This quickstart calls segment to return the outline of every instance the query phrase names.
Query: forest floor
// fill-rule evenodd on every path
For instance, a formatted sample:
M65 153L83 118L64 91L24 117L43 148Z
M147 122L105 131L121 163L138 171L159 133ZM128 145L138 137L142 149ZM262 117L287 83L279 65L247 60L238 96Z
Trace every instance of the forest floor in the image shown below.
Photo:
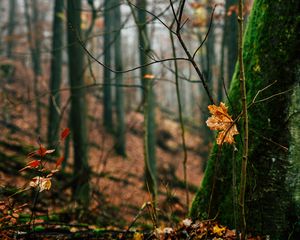
M72 147L71 147L66 170L60 173L52 183L52 187L49 191L41 193L38 200L36 216L56 217L60 221L66 221L71 225L82 224L97 225L101 224L102 227L116 227L123 228L131 224L137 215L139 216L134 225L147 228L153 224L151 217L146 210L140 211L145 204L151 202L151 197L144 185L143 124L143 114L136 112L127 113L126 158L117 155L114 151L114 137L103 130L101 119L101 104L95 95L88 93L89 107L89 163L92 169L92 199L88 213L81 212L82 209L71 202L71 191L69 184L72 168ZM36 121L35 106L35 98L30 90L25 88L26 84L6 84L3 88L1 94L0 108L2 109L0 123L0 176L1 182L0 201L6 201L8 196L27 187L32 176L18 171L28 163L27 155L39 147L38 142L45 144L47 125L47 106L48 94L42 94L39 98L42 105L42 126L37 135L35 125ZM157 204L159 225L168 226L173 226L187 215L185 184L183 178L183 154L180 133L180 128L178 122L169 119L161 112L157 112L157 143L157 162L159 191ZM206 151L201 148L202 142L197 131L188 131L186 135L188 154L187 166L189 191L189 201L191 201L201 181L203 174L203 163L200 153ZM20 198L16 195L14 204L28 204L23 213L30 214L33 192L30 190L22 193ZM68 127L66 114L66 110L61 123L62 128ZM68 95L63 93L63 102L67 103Z
M7 239L167 239L237 239L235 232L213 221L193 222L187 218L186 191L183 175L183 155L180 126L178 122L169 118L162 111L157 111L157 144L158 196L156 209L151 203L151 196L144 185L143 124L143 114L133 111L127 114L126 153L126 158L117 155L114 150L114 136L103 130L101 119L101 104L93 91L88 93L89 109L89 163L92 169L91 190L91 201L88 211L73 202L71 197L72 175L72 141L70 147L66 169L55 174L51 188L36 195L35 189L23 190L27 188L34 172L18 171L28 164L28 154L39 148L40 143L46 147L47 115L47 108L48 94L42 94L38 97L42 105L42 127L37 134L36 127L35 98L30 90L26 91L26 83L3 85L0 102L1 115L0 123L0 239ZM186 144L188 152L187 173L189 200L189 205L201 182L203 175L204 160L201 156L207 154L208 150L203 143L198 130L192 126L187 126ZM68 127L67 110L69 106L65 105L62 118L61 129ZM68 97L67 93L63 91L62 102L66 104ZM55 158L50 156L47 160L49 164L55 165ZM61 146L60 151L62 155L65 146ZM43 85L44 91L47 92L47 86ZM32 207L35 206L33 215Z

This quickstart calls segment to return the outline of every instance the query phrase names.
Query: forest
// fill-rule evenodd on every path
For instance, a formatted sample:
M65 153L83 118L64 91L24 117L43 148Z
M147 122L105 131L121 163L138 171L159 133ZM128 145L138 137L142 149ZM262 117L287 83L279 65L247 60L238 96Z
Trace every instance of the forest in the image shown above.
M223 240L297 240L300 233L300 0L145 0L0 0L0 239L9 240L96 239Z

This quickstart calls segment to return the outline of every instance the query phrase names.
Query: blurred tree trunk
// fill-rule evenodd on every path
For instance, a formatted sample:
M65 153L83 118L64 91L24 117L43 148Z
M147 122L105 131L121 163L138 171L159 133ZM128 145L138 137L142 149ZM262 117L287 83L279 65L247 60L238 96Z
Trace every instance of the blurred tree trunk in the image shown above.
M214 83L212 82L215 80L216 76L214 69L214 67L216 63L215 44L215 31L214 20L211 24L211 28L205 45L206 47L206 65L207 63L206 70L206 75L207 83L211 91L212 90L213 90ZM211 16L213 2L214 1L210 0L208 2L209 6L208 8L208 12ZM210 24L208 21L208 25Z
M0 31L0 55L2 55L3 51L3 44L2 39L3 41L2 37L3 39L2 33L3 35L3 31ZM4 2L0 1L0 19L4 18L3 17L3 3ZM4 26L0 25L0 29L1 28Z
M226 9L227 10L225 14L226 20L228 24L226 29L225 44L227 48L227 60L228 72L227 78L229 81L229 85L233 76L237 59L238 49L238 28L237 15L236 11L231 11L229 12L229 16L226 14L230 8L236 4L237 4L236 0L227 0L225 5Z
M78 38L81 38L81 8L82 10L81 0L68 0L67 3L68 42L69 70L69 74L71 89L71 116L73 142L74 154L74 168L73 197L75 200L82 204L84 208L87 208L89 203L89 195L90 189L89 185L90 173L90 169L88 163L88 153L87 120L87 111L85 95L84 81L83 76L84 72L83 61L84 54Z
M155 111L155 94L153 89L153 85L154 79L152 76L151 67L141 67L141 74L142 84L144 89L143 93L144 109L144 113L145 137L144 141L145 155L145 177L146 183L155 201L157 193L156 170L156 140ZM140 64L143 65L147 64L149 61L149 56L148 56L151 52L151 48L148 36L147 29L147 24L146 13L143 9L147 9L147 0L138 0L137 3L138 8L137 22L139 30L139 44Z
M61 82L62 68L62 58L63 36L63 20L62 16L64 11L64 1L59 0L55 0L54 10L53 15L53 24L52 28L53 32L52 43L51 69L50 88L51 94L49 100L48 127L48 145L53 146L58 140L58 134L60 119L60 94L59 90Z
M121 86L116 86L116 120L117 124L116 129L116 152L122 156L126 156L126 146L125 125L125 121L124 100L123 87ZM114 10L114 17L113 21L114 31L114 54L115 68L118 72L123 70L122 54L122 44L121 27L122 29L121 22L121 0L113 0ZM123 82L123 73L116 73L116 84L121 85Z
M12 52L14 44L14 38L13 36L15 27L16 19L16 14L15 16L16 10L16 0L10 0L9 3L9 7L8 24L8 34L7 51L7 56L8 58L12 58Z
M111 72L108 68L104 68L104 74L103 99L103 121L104 127L110 132L114 131L113 130L113 120L112 101L111 78ZM112 26L111 28L112 20L112 0L105 0L104 3L104 37L103 35L104 41L104 63L107 67L111 67L111 34Z
M255 0L244 39L244 57L248 105L259 91L268 86L270 87L259 95L258 99L263 99L274 96L270 99L259 102L249 109L249 156L246 203L247 230L255 234L270 235L270 239L298 239L300 226L299 222L300 190L299 173L300 169L299 146L299 135L300 129L299 118L300 50L300 22L299 18L300 2L293 0L283 5L281 1L261 0ZM241 136L236 136L237 153L230 145L223 145L221 155L216 144L209 160L201 187L194 200L190 213L193 218L217 218L220 222L236 229L236 220L238 188L243 145ZM234 104L229 111L236 116L241 109L240 99L239 68L236 69L229 92L230 102ZM276 80L275 84L270 86Z
M214 89L214 82L218 77L215 71L214 71L216 63L215 42L216 37L215 34L215 28L214 19L211 21L213 22L207 21L206 26L207 32L211 23L211 27L208 36L203 47L205 51L200 55L199 60L204 75L207 82L208 87L212 92ZM203 147L201 151L201 156L204 160L203 167L205 167L207 159L209 154L212 141L212 137L213 135L211 131L205 125L201 125L200 129L200 133L203 140ZM209 99L207 99L206 94L202 85L199 85L201 99L200 112L200 122L205 122L209 115L209 112L207 107L209 103ZM205 1L207 5L206 10L209 16L211 16L213 8L214 2L213 0ZM198 35L199 43L201 43L204 39L206 32L202 35L199 31Z
M38 8L38 0L32 0L32 20L30 16L28 1L24 0L25 10L25 14L26 22L28 33L28 40L30 47L32 61L33 65L34 79L34 91L36 102L35 101L36 107L36 112L37 120L36 132L39 136L42 125L42 121L41 104L39 97L40 94L39 89L39 82L42 75L41 56L42 31L38 13L40 12Z

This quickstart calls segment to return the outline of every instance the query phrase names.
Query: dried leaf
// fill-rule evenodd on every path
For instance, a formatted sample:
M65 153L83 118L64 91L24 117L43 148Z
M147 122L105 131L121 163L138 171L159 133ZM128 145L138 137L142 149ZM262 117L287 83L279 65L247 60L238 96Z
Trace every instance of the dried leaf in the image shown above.
M26 167L23 168L18 171L21 172L27 169L30 169L39 167L41 162L40 160L32 160L34 161L29 161L31 162L27 163Z
M79 231L80 230L76 227L71 227L69 231L72 233L75 233Z
M54 152L55 150L56 149L52 149L48 150L41 145L40 147L36 152L36 154L42 157L43 157L47 154L50 154Z
M36 176L38 177L34 177L30 182L29 185L34 188L39 188L39 192L41 192L45 190L49 190L51 187L51 178L47 178Z
M66 128L62 131L61 136L61 140L63 140L67 138L70 133L70 129L68 128Z
M61 165L64 160L64 159L63 155L62 157L59 157L56 161L56 168L57 168Z
M19 214L15 213L12 213L12 217L17 218L19 218Z
M145 74L144 77L146 79L153 79L156 77L152 74Z
M44 157L45 155L53 153L56 150L54 149L47 149L41 145L40 144L40 148L39 149L28 154L28 158L30 158L36 155L41 156L39 157Z
M190 227L192 223L192 220L187 218L188 219L184 219L182 222L185 227Z
M223 235L226 231L226 227L221 227L217 225L213 226L213 233L219 236L223 236Z
M133 240L142 240L143 238L143 234L138 232L135 232L133 236Z
M41 161L39 160L34 160L30 162L26 165L32 168L36 168L40 165Z
M220 131L217 137L217 144L220 145L226 142L230 144L234 143L235 142L233 136L239 133L235 124L232 118L228 113L228 109L225 104L221 102L219 106L213 105L209 105L208 108L212 116L208 118L206 122L207 126L212 130L216 130Z

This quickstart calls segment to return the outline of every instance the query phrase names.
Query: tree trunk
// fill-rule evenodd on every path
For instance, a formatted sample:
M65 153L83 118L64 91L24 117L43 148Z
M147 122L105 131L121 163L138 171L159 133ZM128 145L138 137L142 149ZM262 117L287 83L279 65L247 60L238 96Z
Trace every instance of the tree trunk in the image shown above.
M258 99L272 98L255 103L249 110L249 158L246 197L246 208L247 230L249 232L265 235L270 235L271 239L296 239L299 233L299 173L300 169L298 145L299 137L299 76L300 22L299 18L300 2L296 0L289 1L283 5L281 1L261 0L255 0L244 39L244 58L247 89L248 106L259 91L270 85L268 89L259 94ZM237 229L236 221L238 186L240 179L240 172L242 153L242 134L236 138L237 153L231 146L224 145L221 150L215 145L209 161L201 187L194 200L190 213L193 218L210 218L217 217L219 221ZM241 109L239 85L239 68L236 67L229 94L230 101L233 105L230 110L231 114L237 116Z
M38 4L37 0L32 0L32 15L33 13L32 21L29 12L29 8L28 1L24 0L25 10L25 14L26 22L28 33L28 41L30 46L32 62L33 66L34 78L34 89L36 109L37 123L36 130L35 130L38 135L40 135L41 125L42 127L42 122L41 103L39 97L40 94L39 89L39 80L42 75L41 56L41 44L42 32L39 21L39 15Z
M152 78L151 71L151 67L141 67L141 76L143 88L144 89L143 94L144 107L145 135L144 143L145 151L145 175L146 183L155 201L157 193L156 172L156 151L155 118L155 94L153 88L153 83L154 79ZM140 58L140 65L148 64L149 60L148 54L150 54L151 50L150 44L147 31L146 18L146 12L142 9L147 9L147 0L137 0L137 6L139 7L138 14L138 20L139 36Z
M78 41L81 36L81 20L80 13L82 0L68 0L67 10L68 36L68 45L69 67L69 74L71 89L71 116L72 130L74 154L74 170L73 193L73 198L87 208L89 203L89 186L90 170L88 164L88 148L87 127L86 123L87 117L87 112L85 94L84 82L83 75L84 74L83 61L84 54L81 46Z
M63 35L63 20L61 16L64 10L64 1L56 0L55 3L53 17L53 25L52 29L53 29L52 51L51 66L51 72L50 87L51 95L49 99L48 127L48 145L53 146L58 140L58 134L60 118L60 94L59 90L61 82L62 66L62 57Z
M15 13L16 11L16 0L10 0L9 3L9 8L8 25L8 35L7 52L7 56L8 58L12 58L12 51L14 44L14 38L13 36L15 27L16 19Z
M105 128L110 132L112 132L113 128L113 120L112 103L111 80L111 72L108 68L104 68L104 73L103 100L103 123ZM111 67L111 31L112 29L111 24L112 16L111 18L112 6L112 0L105 0L104 3L104 63L107 67Z
M227 78L229 81L229 85L231 80L232 79L235 68L235 64L237 60L238 46L237 48L238 40L237 42L238 36L237 15L235 11L232 11L230 16L225 15L227 23L228 23L226 30L226 36L224 40L227 47L227 63L228 69L227 73L228 73ZM237 1L235 0L227 0L225 8L227 12L228 11L230 7L237 3Z
M124 100L123 87L119 86L116 86L116 118L117 122L116 133L116 152L122 156L126 156L126 146L125 125L125 121ZM121 13L120 8L121 0L114 0L114 18L113 22L114 30L114 53L115 67L117 71L122 71L123 67L122 56L122 44L121 27L122 29L121 22ZM116 84L120 86L123 82L123 73L116 73Z

